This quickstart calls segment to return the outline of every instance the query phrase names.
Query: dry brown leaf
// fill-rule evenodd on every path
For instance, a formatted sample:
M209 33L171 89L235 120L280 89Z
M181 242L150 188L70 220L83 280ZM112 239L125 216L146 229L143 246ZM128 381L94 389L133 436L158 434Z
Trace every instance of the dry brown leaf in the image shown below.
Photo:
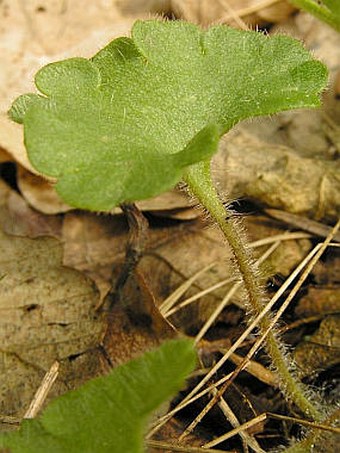
M118 10L125 16L140 16L154 14L162 14L166 13L171 12L173 0L113 0Z
M25 147L23 143L23 134L22 127L14 122L10 121L7 115L7 111L10 105L10 102L7 102L4 107L5 111L0 111L0 145L10 156L12 160L17 162L24 167L30 171L36 174L36 170L33 168L28 159ZM0 58L0 60L0 66L2 63ZM11 100L14 100L14 95Z
M173 0L171 3L171 9L174 14L179 18L198 24L205 26L217 21L221 16L225 10L219 1L212 2L208 0L201 0L197 1L193 0Z
M228 257L228 253L223 245L219 232L199 224L184 223L172 226L165 226L161 228L151 228L149 232L149 240L146 253L141 263L141 271L147 278L148 283L154 292L159 303L186 278L190 277L197 271L217 259L221 260L220 265L201 277L198 287L204 288L226 277L228 273L232 273L232 267ZM128 234L126 222L122 216L98 215L82 212L73 212L66 214L63 225L62 236L64 247L64 264L84 272L94 280L100 290L102 297L106 295L112 284L112 271L116 276L124 257ZM216 296L205 299L210 311ZM191 322L197 322L195 318L191 318ZM191 313L197 312L195 308ZM217 294L224 294L223 291Z
M169 228L150 230L150 245L140 263L140 268L157 300L162 303L178 286L210 264L217 262L217 264L202 275L184 295L188 297L222 280L234 275L233 265L229 251L224 245L220 232L213 228L208 228L200 222L175 225ZM196 329L207 317L216 306L220 296L227 291L226 287L216 292L213 296L209 295L201 299L199 303L195 303L177 313L170 319L187 331L192 328Z
M178 444L178 439L185 429L185 421L172 418L169 422L162 426L158 432L154 435L152 440L147 441L148 449L148 453L169 453L174 451L167 449L165 447L161 448L160 444L157 442L162 442L166 444L171 444L175 445ZM198 448L209 440L206 432L198 426L198 429L195 429L193 433L188 434L185 439L181 443L181 447L184 448L187 446L189 448L197 447ZM156 444L157 448L153 448Z
M334 286L340 284L340 257L339 253L332 253L331 257L329 254L327 262L319 261L315 267L313 272L315 281L317 284Z
M188 297L234 275L234 267L220 234L215 228L209 228L200 221L196 222L150 227L148 244L140 265L140 269L156 297L157 302L161 303L167 297L183 282L214 261L220 261L217 265L202 275L184 296ZM66 214L63 225L64 263L85 273L95 281L101 293L102 298L106 295L112 284L112 271L116 276L120 265L123 261L128 234L126 222L122 216L98 215L82 212L73 212ZM268 276L275 274L287 275L301 260L310 248L310 242L306 239L297 241L284 241L265 264L264 273ZM183 310L172 320L189 331L190 326L196 328L204 322L228 290L227 285ZM246 224L250 239L255 240L282 233L277 223L264 218L246 218ZM233 301L242 306L243 295L241 291ZM268 245L257 252L257 255L268 247Z
M67 215L64 231L65 245L65 260L69 261L76 257L72 264L77 267L83 269L95 276L96 280L107 285L106 292L110 289L102 305L104 310L107 314L106 321L107 327L101 343L101 348L105 353L101 360L103 369L120 364L160 344L163 339L176 337L177 333L159 312L152 293L138 269L131 265L131 255L138 249L143 248L148 229L146 221L138 209L131 206L129 210L125 207L128 217L130 230L128 240L126 220L121 216L105 216L99 217L84 213L72 213ZM103 278L106 270L106 279Z
M64 248L64 264L84 272L94 280L101 294L101 299L105 296L110 288L112 283L112 269L124 260L125 250L128 235L128 231L125 219L121 216L102 215L100 216L94 214L83 212L72 212L65 215L63 223L62 233L62 237Z
M120 295L120 300L113 304L107 317L107 327L102 345L106 352L106 356L109 360L110 366L116 366L145 352L160 345L163 340L178 337L178 333L162 316L156 306L155 300L151 291L141 273L137 270L130 275ZM109 295L105 303L110 303Z
M237 278L233 261L229 249L225 245L219 231L213 227L208 227L198 221L187 224L174 225L170 228L164 228L150 231L150 245L140 263L141 269L158 301L163 301L177 288L191 277L212 263L216 262L215 266L203 273L194 283L181 299L181 301L228 278ZM183 327L187 332L196 331L208 317L226 294L230 288L231 283L218 289L179 311L170 319L177 326ZM264 272L267 277L277 274L287 275L301 260L310 248L310 242L305 240L297 241L284 241L264 265ZM273 222L264 223L264 218L248 217L246 223L248 237L252 240L256 240L282 233L277 223ZM238 306L244 307L244 293L240 290L230 301ZM255 256L259 256L265 249L256 250ZM222 315L218 320L224 320Z
M260 26L271 24L280 23L290 17L292 13L297 9L285 0L244 0L240 1L236 0L218 0L224 11L219 21L235 26L241 26L240 20L249 27Z
M340 154L340 121L337 121L337 119L333 117L333 118L328 115L330 114L325 114L324 119L325 120L324 125L324 131L327 136L329 140L333 145L333 149L335 157ZM337 101L337 106L340 113L340 107L339 98Z
M1 337L1 370L0 375L1 403L1 413L20 416L26 410L35 391L40 384L40 380L55 360L62 360L85 352L96 344L103 327L103 322L95 317L94 307L98 299L98 294L92 282L78 272L62 266L62 249L58 240L48 237L36 239L9 236L0 232L1 277L0 281Z
M249 197L266 205L319 220L324 219L332 220L337 219L340 209L340 163L336 162L302 157L288 147L266 143L256 139L242 130L238 130L229 135L222 145L221 150L215 160L216 178L222 190L234 197Z
M27 203L20 195L1 180L0 181L0 228L8 234L32 237L47 235L55 237L59 237L61 233L62 220L60 217L52 216L45 216L29 207Z
M0 148L0 163L12 161L10 160L14 160L13 159L4 149Z
M27 170L23 166L18 166L17 177L17 184L22 194L30 205L39 211L45 214L51 215L66 212L73 209L62 201L55 190L52 183L49 182L45 179L34 173Z
M135 205L131 204L123 207L129 227L129 234L124 261L117 270L115 278L112 278L112 286L103 303L103 308L106 313L106 330L100 345L101 350L105 352L102 357L101 363L104 370L121 364L157 346L165 339L177 338L177 332L164 318L157 307L153 296L142 275L138 270L138 262L147 241L148 222Z
M266 209L265 213L271 217L278 220L291 227L295 229L296 228L309 233L317 237L326 238L331 233L332 227L323 223L304 217L289 213L288 212L275 209ZM333 236L332 242L340 242L340 234L336 232Z
M299 369L299 373L303 376L309 376L340 363L340 356L339 352L340 346L340 315L333 315L327 317L322 321L318 330L304 342L298 345L294 352L294 357Z
M242 127L245 132L255 137L259 140L270 144L277 145L287 146L295 151L295 153L302 157L320 159L332 162L337 160L337 148L339 145L337 128L336 124L340 123L340 103L329 96L325 100L325 104L323 108L319 110L305 110L293 112L285 112L277 115L272 118L263 118L256 120ZM333 119L330 125L329 118Z
M178 209L184 208L188 211L189 205L188 198L184 192L175 188L174 189L164 193L151 199L141 201L136 203L140 210L151 211L157 211L161 210L166 214L167 211L169 211L169 216L171 216L171 211L176 211L175 214L176 214ZM190 218L193 218L192 211Z
M322 288L324 287L317 287L315 288L309 288L308 293L300 299L298 304L295 310L296 315L300 318L308 317L318 315L340 312L340 288L338 287Z
M294 269L303 259L310 250L311 248L311 243L309 239L296 240L282 241L280 244L266 260L262 266L261 265L263 275L269 277L277 274L283 277L288 277ZM245 217L245 224L249 240L255 241L265 238L269 238L275 235L279 235L287 230L278 222L274 221L274 222L263 216L252 216L249 218ZM268 246L261 247L255 250L255 256L258 256L268 248Z
M221 22L225 22L235 26L254 25L254 24L261 25L268 22L275 23L286 19L296 9L285 0L177 0L116 0L116 4L122 13L128 15L154 13L165 14L173 14L178 18L183 19L206 26L212 23Z
M258 9L255 14L265 21L269 23L277 23L279 24L289 18L296 9L289 1L283 0L276 0L271 2L267 2L269 6L260 7L261 3L264 5L266 3L262 1L262 3L258 2Z
M336 73L335 79L334 82L334 92L336 97L339 98L340 96L340 71L339 69Z

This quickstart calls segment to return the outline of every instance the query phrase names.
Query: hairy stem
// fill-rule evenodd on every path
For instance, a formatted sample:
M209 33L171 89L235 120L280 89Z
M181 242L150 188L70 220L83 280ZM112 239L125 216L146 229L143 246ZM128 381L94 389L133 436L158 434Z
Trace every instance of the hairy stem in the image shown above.
M290 447L284 450L284 453L302 453L309 452L314 450L315 444L319 443L319 449L322 442L322 434L326 432L321 430L313 428L308 434L305 439L301 440ZM330 427L331 432L333 427L334 439L335 440L335 435L339 436L339 428L335 427L339 425L340 415L340 409L335 409L333 413L324 420L323 424ZM324 444L325 448L324 452L325 451L330 451L331 446L329 447ZM326 440L323 441L326 442Z
M249 250L245 245L237 224L232 217L232 213L224 206L219 197L217 192L212 183L210 171L210 162L203 162L189 168L184 179L188 186L190 191L207 211L213 220L218 224L230 246L240 273L243 279L249 305L253 313L257 315L262 311L265 305L265 296L259 280L258 273ZM322 417L317 408L310 402L305 393L303 384L296 379L290 371L289 367L291 360L280 343L278 337L271 331L266 338L266 349L270 357L279 377L282 390L289 399L306 415L316 421L320 421ZM265 331L270 325L270 316L264 316L260 323L260 327L261 331Z

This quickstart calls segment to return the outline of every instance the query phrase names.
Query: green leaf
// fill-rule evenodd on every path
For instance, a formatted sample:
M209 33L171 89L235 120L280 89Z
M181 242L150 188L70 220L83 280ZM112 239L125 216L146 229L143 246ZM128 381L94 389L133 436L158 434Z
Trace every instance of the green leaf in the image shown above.
M16 122L20 124L23 124L25 115L27 111L34 103L39 101L39 96L36 96L38 95L31 93L27 93L29 94L25 94L18 97L13 105L10 110L10 114L12 119Z
M303 9L317 17L319 19L327 23L338 31L340 32L340 0L290 0L292 4L293 4L302 9Z
M13 453L44 453L48 452L59 453L121 453L125 452L138 453L143 451L143 435L149 415L164 401L170 398L183 384L185 379L195 366L195 355L192 342L188 339L167 341L157 350L146 353L141 357L115 369L108 375L90 381L77 390L72 391L53 401L38 419L24 421L19 431L3 434L0 438L0 448L9 447Z
M236 30L222 25L203 31L192 23L151 21L137 21L132 30L132 38L117 38L90 60L75 58L47 65L38 72L35 79L37 87L44 96L18 98L9 113L15 121L24 122L24 137L30 160L39 172L57 179L56 189L65 201L77 207L95 210L108 210L123 202L130 202L154 196L174 186L180 179L188 166L211 158L217 149L218 139L240 120L253 116L271 114L281 110L319 105L319 94L327 82L327 69L307 52L299 42L285 36L268 37L258 32Z

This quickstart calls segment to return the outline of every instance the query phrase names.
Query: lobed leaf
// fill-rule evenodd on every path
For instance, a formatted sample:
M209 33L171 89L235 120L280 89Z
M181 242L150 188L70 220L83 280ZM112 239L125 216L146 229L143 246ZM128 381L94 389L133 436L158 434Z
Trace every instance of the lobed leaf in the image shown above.
M130 202L154 196L174 186L180 180L187 166L209 159L216 152L219 138L240 120L253 116L271 114L281 110L319 105L319 94L327 82L327 69L307 52L299 42L285 36L268 37L258 32L236 30L225 26L216 26L204 31L189 22L136 21L130 38L117 38L91 59L75 58L47 65L37 73L35 81L41 95L25 95L18 98L9 112L13 120L24 124L24 137L30 160L39 172L57 179L56 189L64 200L73 206L95 210L108 210L124 202Z
M12 453L44 453L48 451L55 453L106 453L119 453L123 452L138 453L143 452L143 436L146 423L150 414L164 401L170 398L183 384L185 379L195 366L195 357L192 342L186 339L165 342L161 347L121 366L114 369L109 375L95 379L53 401L38 419L24 420L19 431L3 434L0 438L0 448L10 448Z

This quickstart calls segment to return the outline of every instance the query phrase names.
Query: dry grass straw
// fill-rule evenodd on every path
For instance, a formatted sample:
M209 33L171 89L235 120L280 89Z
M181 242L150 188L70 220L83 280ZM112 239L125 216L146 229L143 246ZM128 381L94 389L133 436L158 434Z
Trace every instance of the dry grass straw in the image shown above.
M182 440L197 424L218 400L222 396L220 392L216 391L217 387L227 382L230 385L228 381L232 382L241 370L245 368L255 353L262 345L266 337L287 308L319 259L329 245L331 245L331 240L339 228L340 222L339 221L324 242L316 245L296 268L273 297L266 305L262 311L258 314L245 331L239 338L190 393L186 397L179 405L166 415L160 418L148 435L149 438L174 415L180 410L212 390L214 391L215 395L198 417L192 422L189 428L181 435ZM242 344L247 337L258 324L263 317L270 311L273 306L282 296L297 278L302 271L302 274L286 299L271 321L270 325L261 335L257 340L243 361L234 372L226 376L204 390L200 391L221 367Z

